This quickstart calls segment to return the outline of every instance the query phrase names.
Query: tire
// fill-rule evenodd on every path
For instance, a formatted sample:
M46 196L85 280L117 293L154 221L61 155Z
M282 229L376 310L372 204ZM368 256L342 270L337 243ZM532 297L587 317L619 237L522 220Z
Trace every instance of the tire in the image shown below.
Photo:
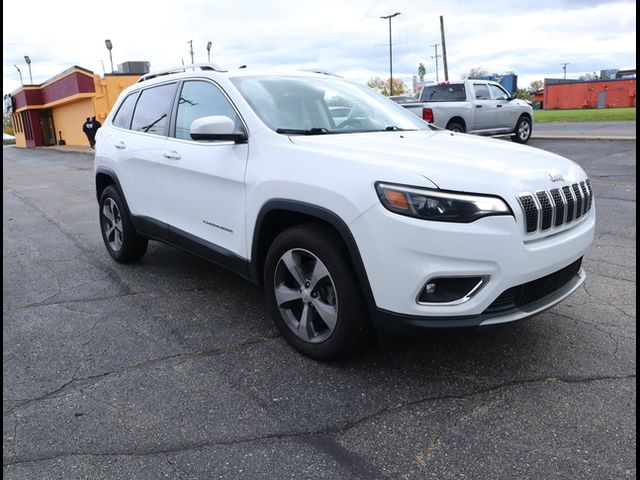
M530 119L525 116L521 116L518 120L514 133L511 137L513 141L518 143L525 144L529 141L532 133L532 124Z
M119 262L124 263L131 262L139 259L145 254L148 244L148 240L138 234L135 230L127 209L121 195L116 187L112 185L104 189L100 198L99 207L99 214L102 237L107 250L113 259Z
M369 322L360 286L353 271L345 246L337 234L332 229L320 224L310 223L292 227L282 232L272 243L266 257L264 273L264 286L267 303L277 328L290 345L302 353L314 359L326 361L347 357L358 351L369 339Z
M452 120L454 121L451 121L447 124L446 129L447 130L455 132L463 133L467 132L463 124L458 121Z

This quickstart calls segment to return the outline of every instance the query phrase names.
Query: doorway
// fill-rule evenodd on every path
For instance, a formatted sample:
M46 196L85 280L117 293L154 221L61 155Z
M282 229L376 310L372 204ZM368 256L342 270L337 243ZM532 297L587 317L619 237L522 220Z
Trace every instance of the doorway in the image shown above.
M44 109L39 111L39 118L41 130L42 137L42 141L44 146L48 146L57 145L56 136L52 113L51 109Z

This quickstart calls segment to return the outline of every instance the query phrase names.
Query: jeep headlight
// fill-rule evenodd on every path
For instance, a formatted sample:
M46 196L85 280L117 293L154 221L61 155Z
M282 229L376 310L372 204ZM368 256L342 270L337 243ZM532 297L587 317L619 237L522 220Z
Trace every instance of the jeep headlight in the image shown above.
M461 193L377 182L375 188L382 204L390 211L403 215L427 220L462 223L469 223L486 216L503 215L513 215L512 211L505 201L495 196Z

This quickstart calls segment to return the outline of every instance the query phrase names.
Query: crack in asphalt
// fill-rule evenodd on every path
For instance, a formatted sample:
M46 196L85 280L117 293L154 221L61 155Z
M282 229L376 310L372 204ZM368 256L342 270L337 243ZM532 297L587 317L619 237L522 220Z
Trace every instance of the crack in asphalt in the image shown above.
M301 438L313 436L330 435L342 436L350 430L366 422L384 414L404 410L427 402L446 400L458 400L505 389L508 391L515 387L536 384L550 385L565 384L579 384L603 381L627 380L636 378L636 373L603 376L585 377L576 377L572 376L562 377L547 376L528 379L516 380L456 395L429 396L403 403L390 405L352 421L338 426L306 431L296 431L282 432L231 440L189 442L169 448L151 448L134 451L121 451L87 452L78 451L61 453L56 455L27 458L3 463L3 467L63 459L70 457L111 457L115 456L132 457L140 457L169 454L202 449L211 447L241 445L276 439Z
M263 335L256 339L250 340L236 344L230 345L225 345L208 351L188 352L165 357L153 358L111 371L85 377L78 378L74 377L60 386L40 396L29 399L5 399L5 402L19 401L20 403L3 412L5 414L13 414L19 410L23 409L34 403L56 398L63 397L73 393L60 394L68 387L77 392L78 390L73 386L77 384L82 384L82 388L88 388L95 385L100 381L108 377L121 375L130 371L136 370L170 361L186 359L207 357L226 353L244 348L253 345L265 343L266 341L281 337L278 335L271 336Z
M620 308L601 298L591 293L588 288L585 284L582 284L583 289L587 295L593 299L597 300L602 305L610 307L614 309L624 316L634 321L635 323L636 317L631 315Z
M56 219L34 202L11 188L3 189L13 195L38 214L42 218L50 223L70 241L74 245L81 251L85 253L87 262L99 270L103 270L107 277L111 279L114 284L119 286L123 289L124 293L132 293L130 286L124 282L117 271L106 263L87 246L83 243L63 223Z

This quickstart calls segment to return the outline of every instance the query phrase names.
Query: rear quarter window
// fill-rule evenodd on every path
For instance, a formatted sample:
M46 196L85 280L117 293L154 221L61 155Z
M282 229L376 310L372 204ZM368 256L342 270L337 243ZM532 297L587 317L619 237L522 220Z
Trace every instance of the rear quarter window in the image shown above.
M126 97L120 106L112 122L113 125L120 128L129 129L131 124L131 120L133 111L138 93L139 92L135 92Z

